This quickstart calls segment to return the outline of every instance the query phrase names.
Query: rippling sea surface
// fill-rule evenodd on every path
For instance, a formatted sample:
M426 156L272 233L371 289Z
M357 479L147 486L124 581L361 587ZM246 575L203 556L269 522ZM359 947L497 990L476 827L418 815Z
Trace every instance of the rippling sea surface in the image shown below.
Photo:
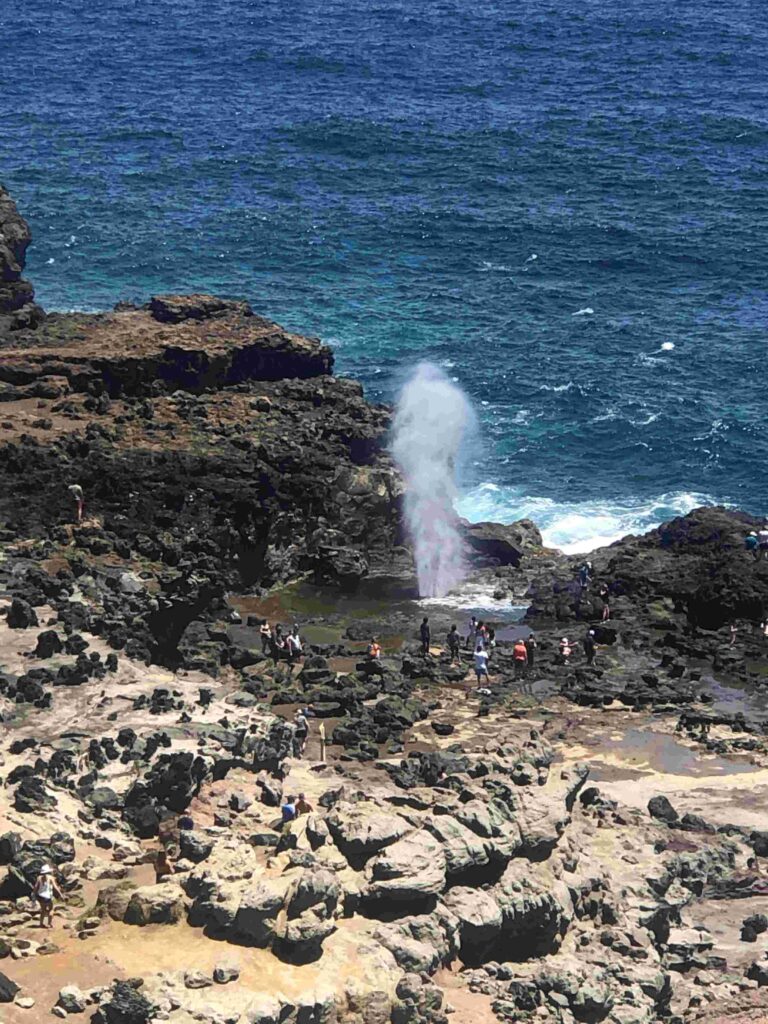
M550 541L577 551L707 501L724 501L761 513L768 505L766 418L768 165L768 24L751 1L660 4L651 0L503 3L233 0L129 2L125 0L5 0L7 56L1 63L0 179L14 192L36 235L27 270L45 307L103 309L159 291L201 289L250 298L257 311L335 345L338 371L362 379L371 398L391 400L410 365L423 357L438 363L470 393L481 418L460 510L472 518L534 515Z

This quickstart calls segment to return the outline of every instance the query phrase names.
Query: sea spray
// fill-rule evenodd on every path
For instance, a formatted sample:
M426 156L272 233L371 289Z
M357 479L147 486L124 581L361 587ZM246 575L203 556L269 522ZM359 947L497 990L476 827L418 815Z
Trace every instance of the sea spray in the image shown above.
M403 388L398 401L394 422L393 453L402 471L406 485L405 502L406 523L413 544L420 597L441 597L461 582L465 569L464 552L453 505L457 492L456 476L463 442L474 421L474 413L465 394L434 365L424 362L418 365Z

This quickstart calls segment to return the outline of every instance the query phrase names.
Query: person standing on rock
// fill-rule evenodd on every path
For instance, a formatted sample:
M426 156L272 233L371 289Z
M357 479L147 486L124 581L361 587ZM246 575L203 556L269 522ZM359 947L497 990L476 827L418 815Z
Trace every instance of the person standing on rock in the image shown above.
M431 637L431 633L429 625L429 619L425 616L422 621L420 628L421 650L422 655L426 656L429 652Z
M81 524L83 519L84 509L84 493L82 488L78 483L74 483L68 486L68 490L72 496L75 503L75 515L77 524Z
M311 813L313 809L312 805L307 801L304 792L299 793L298 799L296 803L296 811L298 816Z
M522 638L518 638L514 645L513 650L514 672L516 681L525 677L528 664L528 654L526 644Z
M745 539L745 548L748 553L752 554L755 560L758 560L760 556L759 547L759 543L757 533L751 530Z
M266 655L270 652L270 649L272 637L272 631L269 622L265 619L261 626L259 631L262 644L262 653Z
M326 757L326 733L324 721L320 721L318 729L318 733L320 746L320 761L325 763Z
M768 524L765 524L758 532L758 559L764 559L768 558Z
M533 632L530 632L529 636L525 639L525 644L528 657L528 666L529 670L533 670L535 663L535 656L537 645L535 637Z
M730 640L729 647L732 648L735 646L737 637L737 627L735 623L731 623L729 631L730 633Z
M473 649L476 645L476 637L478 625L477 618L473 615L469 620L467 637L466 638L466 649Z
M298 626L295 624L287 639L286 643L288 655L289 674L292 674L294 666L300 659L302 655L302 644L300 639Z
M451 666L456 661L460 663L460 651L461 639L455 624L453 624L447 636L446 642L448 651L450 655L450 660Z
M51 865L45 863L41 868L33 889L33 894L37 901L40 908L39 927L51 929L52 925L53 904L54 898L63 899L62 895L56 883Z
M563 637L560 642L559 647L559 651L562 662L563 665L568 665L570 661L570 657L572 653L572 647L567 637Z
M285 650L285 642L282 633L282 627L278 624L275 628L270 641L270 654L276 665Z
M591 582L592 574L592 563L586 560L578 569L579 580L582 590L586 590Z
M610 618L610 608L609 604L610 596L610 592L609 588L606 584L602 584L599 590L599 595L603 605L602 609L601 620L607 622Z
M594 661L596 651L595 636L595 630L589 630L583 641L583 647L586 658L587 665L592 665Z
M489 655L480 642L476 646L474 654L474 669L476 674L478 687L480 685L482 678L489 679L488 663Z

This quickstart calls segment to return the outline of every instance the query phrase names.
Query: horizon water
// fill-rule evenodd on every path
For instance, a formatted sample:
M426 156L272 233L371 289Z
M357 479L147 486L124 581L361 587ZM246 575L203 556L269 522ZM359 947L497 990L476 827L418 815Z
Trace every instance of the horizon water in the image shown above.
M101 309L159 292L201 290L248 298L257 312L333 345L338 373L360 378L370 399L392 402L415 363L430 360L467 393L479 415L479 431L464 475L457 510L471 520L534 518L548 543L576 553L656 525L699 504L726 503L760 514L768 510L766 396L768 81L763 72L768 30L745 0L723 7L710 0L665 10L647 0L631 0L616 10L592 0L474 6L435 0L422 3L306 0L289 8L275 0L210 0L204 21L185 0L158 0L148 14L120 0L9 1L7 18L14 57L0 67L6 117L0 139L0 175L34 229L26 273L46 309Z

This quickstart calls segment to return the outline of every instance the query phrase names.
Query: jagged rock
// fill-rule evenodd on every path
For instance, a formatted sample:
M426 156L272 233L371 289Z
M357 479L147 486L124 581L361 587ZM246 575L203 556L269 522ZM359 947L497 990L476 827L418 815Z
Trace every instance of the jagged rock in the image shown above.
M465 963L480 963L492 949L502 930L504 919L500 906L490 893L477 889L457 886L450 889L444 898L445 907L458 918L462 953Z
M154 1015L155 1009L148 999L144 996L129 982L117 981L111 994L106 1001L101 1002L100 1010L107 1024L147 1024Z
M88 1002L86 995L75 985L68 985L61 989L59 993L56 1005L61 1008L68 1014L72 1014L81 1013L85 1011Z
M8 611L6 620L9 627L15 629L25 629L38 625L38 619L34 610L28 602L18 597L13 599L10 607Z
M526 551L534 550L541 547L543 542L540 532L532 521L524 519L508 525L487 522L475 523L462 522L462 532L465 540L473 551L485 558L490 559L497 564L518 566Z
M327 826L336 844L345 856L354 860L364 859L403 838L413 828L404 819L397 815L372 809L369 804L339 804L326 819Z
M489 863L489 854L487 845L467 827L451 815L437 815L425 820L424 827L440 842L445 859L447 875L460 874L474 868L479 868Z
M4 974L0 971L0 1003L9 1003L13 1002L21 988L18 985Z
M368 883L363 895L367 901L387 900L396 903L418 903L441 892L446 884L446 861L444 852L438 841L424 829L404 837L375 856L366 867L365 873Z
M650 799L648 805L649 814L653 817L661 821L668 823L677 822L679 815L666 796L659 795Z
M123 919L125 923L140 926L151 924L174 924L183 918L185 909L183 894L177 885L171 882L164 882L159 884L140 887L132 893L126 907Z
M34 291L31 285L21 277L25 264L26 251L31 241L31 233L27 222L22 218L8 192L0 185L0 336L6 332L35 328L44 317L42 309L34 303Z

